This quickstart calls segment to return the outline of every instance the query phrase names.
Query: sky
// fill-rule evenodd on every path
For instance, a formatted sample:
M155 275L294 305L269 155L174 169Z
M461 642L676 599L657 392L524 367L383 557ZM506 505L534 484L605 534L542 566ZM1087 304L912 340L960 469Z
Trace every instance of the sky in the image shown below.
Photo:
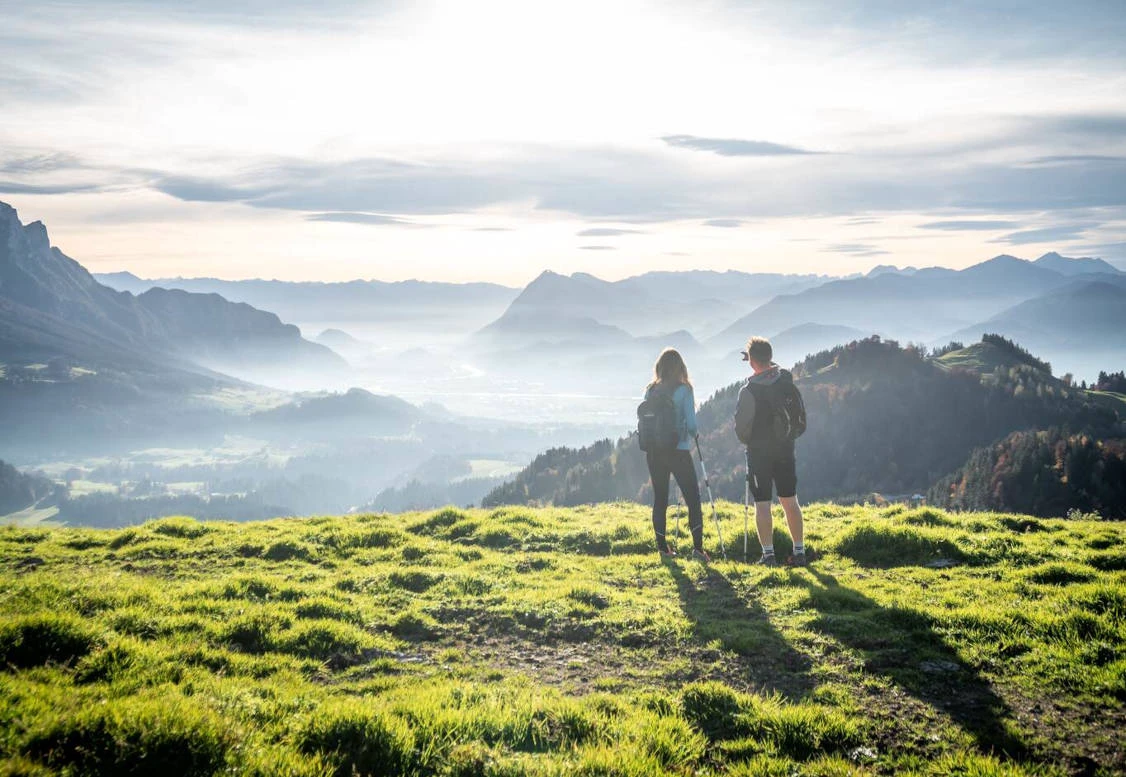
M1119 0L1078 0L1072 3L795 0L776 2L688 0L684 2L479 0L474 2L231 0L0 0L0 199L18 209L22 220L46 222L54 244L95 272L127 270L143 277L202 276L334 281L361 278L526 283L545 269L615 279L651 270L701 269L848 274L880 265L965 267L1004 252L1030 259L1053 249L1072 256L1100 256L1126 269L1126 5Z

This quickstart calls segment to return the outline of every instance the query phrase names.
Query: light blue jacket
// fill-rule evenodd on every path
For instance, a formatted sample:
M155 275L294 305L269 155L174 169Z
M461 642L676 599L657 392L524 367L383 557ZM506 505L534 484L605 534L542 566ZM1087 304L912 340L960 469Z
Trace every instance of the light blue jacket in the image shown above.
M677 419L680 436L677 448L681 450L691 450L691 442L698 433L693 390L691 386L682 384L674 391L673 400L677 413Z

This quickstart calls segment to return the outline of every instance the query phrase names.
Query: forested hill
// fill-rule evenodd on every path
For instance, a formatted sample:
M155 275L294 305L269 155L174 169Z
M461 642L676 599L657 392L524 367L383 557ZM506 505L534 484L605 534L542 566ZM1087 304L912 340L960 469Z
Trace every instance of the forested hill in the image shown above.
M1126 520L1126 439L1101 440L1086 434L1070 434L1058 428L1053 429L1014 432L995 444L977 449L957 472L939 481L928 494L928 501L939 506L964 510L1017 510L1031 514L1061 516L1073 511L1084 513L1097 512L1102 518Z
M809 427L797 444L799 493L804 500L861 498L874 493L896 495L922 493L966 463L974 451L1021 430L1063 428L1105 439L1124 436L1120 404L1054 379L1044 364L1014 344L996 337L932 357L919 348L873 337L810 356L793 369L807 406ZM484 499L484 505L539 503L570 505L620 499L649 500L650 493L645 459L632 435L615 442L606 440L578 450L562 448L545 452L508 483L497 488ZM701 443L716 497L742 500L745 471L744 451L733 431L733 417L739 382L718 391L698 409Z

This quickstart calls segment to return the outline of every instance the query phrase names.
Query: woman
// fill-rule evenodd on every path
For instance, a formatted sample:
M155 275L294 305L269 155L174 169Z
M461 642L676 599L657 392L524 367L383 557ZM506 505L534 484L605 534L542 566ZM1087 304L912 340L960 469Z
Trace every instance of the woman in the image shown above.
M670 474L674 477L686 502L689 514L689 524L694 546L693 555L706 561L711 561L702 546L703 516L700 493L695 466L690 453L692 439L697 435L697 428L693 390L685 363L679 352L672 348L667 348L661 353L654 366L654 379L646 389L646 398L659 391L670 393L676 410L679 439L675 449L660 449L646 454L654 497L652 520L658 549L663 556L672 556L676 553L668 547L666 535L666 514L669 500Z

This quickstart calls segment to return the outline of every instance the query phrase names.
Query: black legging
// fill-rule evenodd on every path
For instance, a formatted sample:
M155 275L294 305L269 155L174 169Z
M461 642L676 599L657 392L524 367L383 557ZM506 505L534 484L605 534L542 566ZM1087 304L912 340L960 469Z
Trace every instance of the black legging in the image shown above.
M689 524L694 546L698 551L703 549L702 540L703 516L700 493L695 466L689 451L677 449L670 451L661 451L647 454L647 462L652 484L654 497L652 520L658 548L662 551L668 552L666 533L666 513L669 499L670 475L674 476L687 505L689 516Z

